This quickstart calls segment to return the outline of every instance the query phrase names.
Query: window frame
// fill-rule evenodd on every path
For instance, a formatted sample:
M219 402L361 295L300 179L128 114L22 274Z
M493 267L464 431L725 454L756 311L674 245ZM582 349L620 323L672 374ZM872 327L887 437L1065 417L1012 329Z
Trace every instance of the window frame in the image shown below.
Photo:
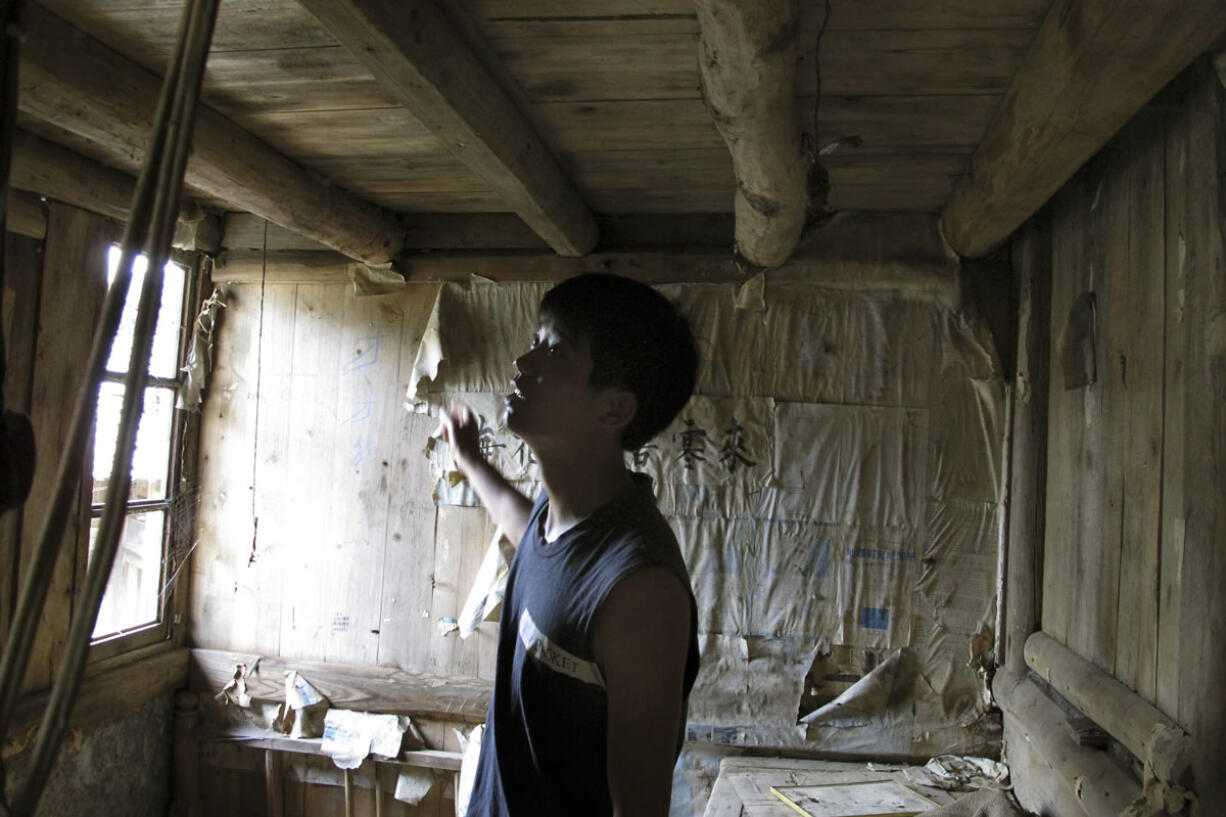
M200 413L180 409L172 408L171 438L165 498L156 500L128 500L125 506L125 516L134 512L164 511L165 517L161 540L159 587L167 587L176 543L175 507L196 492L196 459ZM157 621L91 639L88 661L93 663L160 644L176 644L181 642L187 595L181 587L188 578L186 565L189 551L179 556L182 560L169 593L159 599ZM171 388L178 399L184 385L183 373L179 371L186 361L204 282L204 269L200 254L172 250L166 259L184 268L184 288L176 362L177 378L148 376L145 388ZM89 559L91 522L101 516L102 502L95 506L92 501L94 433L92 429L81 486L78 587L82 586ZM123 384L127 376L105 370L101 381ZM119 242L108 242L103 250L108 253ZM195 529L193 521L190 533L194 537Z

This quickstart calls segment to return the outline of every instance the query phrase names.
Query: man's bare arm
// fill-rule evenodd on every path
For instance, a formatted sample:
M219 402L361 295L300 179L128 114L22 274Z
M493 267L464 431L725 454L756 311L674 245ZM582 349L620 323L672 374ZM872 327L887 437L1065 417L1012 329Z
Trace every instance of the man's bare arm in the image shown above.
M597 623L594 650L604 676L608 702L607 772L614 817L665 817L669 809L675 752L682 711L683 682L690 626L690 609L688 597L676 576L661 567L632 574L616 586L605 603Z
M444 440L451 446L455 463L472 486L496 524L501 528L509 541L517 546L527 526L533 505L531 500L514 488L508 480L481 456L477 421L471 410L462 404L455 404L442 413Z

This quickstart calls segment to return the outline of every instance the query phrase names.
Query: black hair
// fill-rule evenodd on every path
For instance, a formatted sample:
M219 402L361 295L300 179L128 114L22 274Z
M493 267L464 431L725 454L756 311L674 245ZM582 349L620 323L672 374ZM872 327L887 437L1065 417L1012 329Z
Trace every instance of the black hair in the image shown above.
M672 302L646 284L622 276L593 272L568 279L548 290L540 305L540 319L552 322L562 334L570 338L589 341L593 366L589 385L594 388L616 387L633 393L637 402L636 412L624 430L621 442L624 450L637 450L671 423L694 391L697 376L698 354L690 325Z

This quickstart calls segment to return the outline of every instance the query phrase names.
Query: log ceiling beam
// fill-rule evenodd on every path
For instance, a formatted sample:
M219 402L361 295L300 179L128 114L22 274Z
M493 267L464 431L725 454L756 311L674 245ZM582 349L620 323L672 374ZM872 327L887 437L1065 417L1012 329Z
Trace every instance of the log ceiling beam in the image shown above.
M502 197L503 201L561 256L581 256L594 248L599 232L592 213L547 146L520 109L469 46L447 15L432 0L299 0L375 77L380 84L443 142L458 159Z
M45 239L46 234L47 218L41 202L36 195L22 190L10 189L8 194L5 227L6 231L41 240Z
M699 68L703 97L731 154L737 185L734 203L737 251L755 266L774 267L783 264L795 249L801 237L807 214L806 185L809 163L802 145L802 129L796 101L795 79L798 56L799 5L795 0L695 0L700 27Z
M18 128L14 138L11 183L14 188L35 193L124 222L128 217L135 187L135 179L124 172L109 167ZM178 249L214 253L220 250L220 222L217 217L206 214L199 204L184 195L180 203L173 244Z
M402 234L396 215L321 180L244 129L207 106L199 106L191 156L186 173L187 183L223 201L314 239L354 259L373 265L390 263L401 250ZM37 3L29 3L27 35L21 50L18 105L21 113L89 139L111 153L136 165L144 155L161 84L160 78L55 16Z
M975 152L968 175L955 186L942 214L942 231L952 247L963 256L978 257L992 251L1031 216L1158 91L1226 30L1226 4L1218 0L1055 0L1045 18L1026 57Z

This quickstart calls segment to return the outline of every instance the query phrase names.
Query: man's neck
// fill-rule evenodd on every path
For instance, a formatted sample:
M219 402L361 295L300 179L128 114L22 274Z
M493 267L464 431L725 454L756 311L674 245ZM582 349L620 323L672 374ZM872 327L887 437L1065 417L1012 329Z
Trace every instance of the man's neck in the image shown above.
M546 538L551 540L583 520L631 487L634 483L624 463L624 454L618 449L598 453L583 451L562 455L541 452L537 455L549 500L549 508L546 529Z

